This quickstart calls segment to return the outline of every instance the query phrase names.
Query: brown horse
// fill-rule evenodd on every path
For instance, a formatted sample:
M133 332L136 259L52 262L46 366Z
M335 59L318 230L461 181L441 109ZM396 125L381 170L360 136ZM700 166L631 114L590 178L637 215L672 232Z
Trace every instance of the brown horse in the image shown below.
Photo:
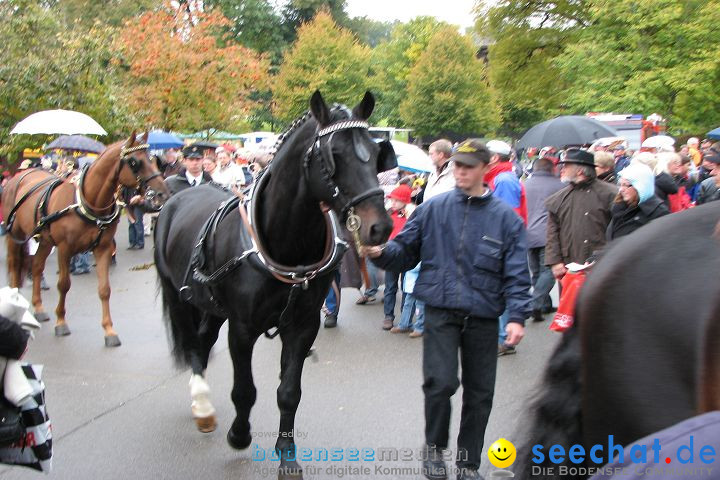
M136 188L145 194L146 202L151 208L158 209L168 197L169 193L155 164L148 157L147 133L137 139L134 132L128 140L115 143L107 147L93 164L71 179L62 179L44 170L34 169L18 173L7 185L2 196L3 217L8 227L7 244L8 251L7 258L10 287L21 287L26 241L33 236L37 238L39 246L33 258L32 267L33 286L32 301L36 318L41 321L48 321L49 317L43 308L40 289L40 283L46 260L53 246L57 246L59 270L58 286L59 298L56 313L55 336L63 336L71 334L65 316L65 299L70 286L69 266L71 257L78 253L92 250L96 261L98 281L98 292L102 305L102 321L106 346L120 346L120 341L113 327L109 307L110 288L109 279L109 268L114 247L114 237L121 211L118 196L119 185Z

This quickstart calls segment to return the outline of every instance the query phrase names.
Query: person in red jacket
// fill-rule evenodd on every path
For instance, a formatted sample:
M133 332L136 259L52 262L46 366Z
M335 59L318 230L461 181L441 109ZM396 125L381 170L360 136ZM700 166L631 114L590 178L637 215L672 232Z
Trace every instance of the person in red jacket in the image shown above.
M403 228L407 220L406 206L411 202L411 196L412 190L409 185L401 184L392 191L388 197L391 202L391 206L388 211L393 221L393 229L388 240L392 240ZM384 307L384 319L382 329L388 331L392 329L395 316L396 295L398 290L400 276L402 272L397 272L386 270L385 275L385 283L383 299Z

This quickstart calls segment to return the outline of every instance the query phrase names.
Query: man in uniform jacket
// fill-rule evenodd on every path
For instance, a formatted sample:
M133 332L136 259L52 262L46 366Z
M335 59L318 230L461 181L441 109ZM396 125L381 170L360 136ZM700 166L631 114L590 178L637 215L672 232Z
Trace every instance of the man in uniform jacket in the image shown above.
M400 233L384 247L362 247L363 254L369 256L380 267L394 271L406 271L423 261L413 294L425 303L425 329L423 339L423 364L425 407L425 435L427 455L423 463L423 472L428 479L446 478L447 470L442 458L442 450L448 447L451 397L458 388L458 357L462 366L463 401L456 462L459 469L458 480L478 479L485 432L492 405L496 373L498 316L508 309L507 344L516 345L524 335L524 322L530 313L529 279L524 223L510 206L495 197L483 182L491 154L481 141L471 139L462 143L452 157L456 187L419 205Z
M204 171L202 166L203 152L201 148L193 145L186 147L183 151L183 158L184 166L177 174L167 177L165 182L172 196L182 190L201 184L212 182L212 177Z
M561 180L569 185L548 198L545 203L548 212L547 239L545 254L545 264L550 266L556 279L561 279L567 271L565 265L572 262L582 264L606 243L606 231L611 218L611 208L618 191L616 186L597 179L593 154L581 149L568 149L563 159L559 163L561 167Z

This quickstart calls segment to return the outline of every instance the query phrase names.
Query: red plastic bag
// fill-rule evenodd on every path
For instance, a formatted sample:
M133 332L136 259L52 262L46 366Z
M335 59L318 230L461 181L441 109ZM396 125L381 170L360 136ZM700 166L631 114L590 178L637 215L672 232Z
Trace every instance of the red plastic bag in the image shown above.
M563 332L570 328L574 324L575 303L579 292L586 279L586 275L584 271L574 273L567 272L561 281L562 289L558 309L549 328L554 331Z

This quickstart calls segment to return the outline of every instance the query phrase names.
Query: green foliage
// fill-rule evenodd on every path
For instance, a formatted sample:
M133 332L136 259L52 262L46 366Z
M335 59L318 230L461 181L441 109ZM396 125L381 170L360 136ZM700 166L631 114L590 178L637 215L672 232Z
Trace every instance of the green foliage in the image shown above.
M232 36L237 43L261 53L269 53L279 60L283 50L287 45L283 35L282 17L273 9L272 4L267 0L204 0L205 8L219 8L224 16L231 21L230 31Z
M278 75L275 80L273 93L276 105L276 116L287 123L308 109L310 96L318 88L327 101L350 104L356 104L370 85L368 80L370 53L368 48L359 44L351 32L339 27L327 12L319 12L313 21L300 27L297 40L291 49L286 54Z
M309 22L315 18L319 11L323 11L329 13L335 22L339 25L344 26L348 18L345 9L345 0L288 0L282 11L283 18L284 34L286 40L289 44L294 42L298 34L298 30L303 23Z
M118 133L126 123L124 107L117 99L117 84L109 64L110 54L108 47L112 42L114 29L99 23L87 29L67 29L49 7L33 1L14 1L2 2L3 13L0 17L0 58L5 59L0 64L0 110L4 112L0 119L0 142L5 153L16 152L23 147L32 145L38 147L45 137L9 136L10 129L20 120L32 113L42 110L59 108L82 111L97 120L112 136Z
M54 0L53 10L68 28L90 28L97 23L113 27L120 27L126 19L138 16L146 11L161 8L164 0L107 0L99 1L77 0Z
M498 2L478 1L476 7L478 17L475 30L489 42L489 77L501 116L503 133L516 136L554 111L558 110L563 100L568 81L560 73L560 68L553 63L555 58L564 51L567 45L571 44L587 22L586 0L532 1L503 0Z
M346 22L345 26L357 36L360 42L373 48L377 47L380 43L389 40L393 29L399 22L384 22L373 20L366 16L349 18Z
M570 85L564 96L565 108L574 112L595 111L618 111L648 114L655 112L667 117L672 133L702 132L720 124L720 91L718 87L720 76L720 60L717 54L718 42L717 26L720 21L720 1L690 0L682 2L671 0L592 0L591 25L584 30L578 42L570 46L555 61ZM613 11L612 20L606 12L610 7Z
M482 62L475 57L476 50L469 37L461 36L454 27L446 27L436 32L412 69L409 77L407 94L400 106L400 112L405 124L415 129L418 135L436 135L448 131L466 134L485 134L496 127L496 115L493 108L487 86Z
M408 78L411 71L427 47L431 37L442 28L449 27L447 23L439 22L432 17L418 17L405 24L397 24L392 31L390 40L379 44L372 52L373 89L377 94L378 101L374 116L389 125L398 126L403 126L403 120L398 107L406 95L408 84Z

